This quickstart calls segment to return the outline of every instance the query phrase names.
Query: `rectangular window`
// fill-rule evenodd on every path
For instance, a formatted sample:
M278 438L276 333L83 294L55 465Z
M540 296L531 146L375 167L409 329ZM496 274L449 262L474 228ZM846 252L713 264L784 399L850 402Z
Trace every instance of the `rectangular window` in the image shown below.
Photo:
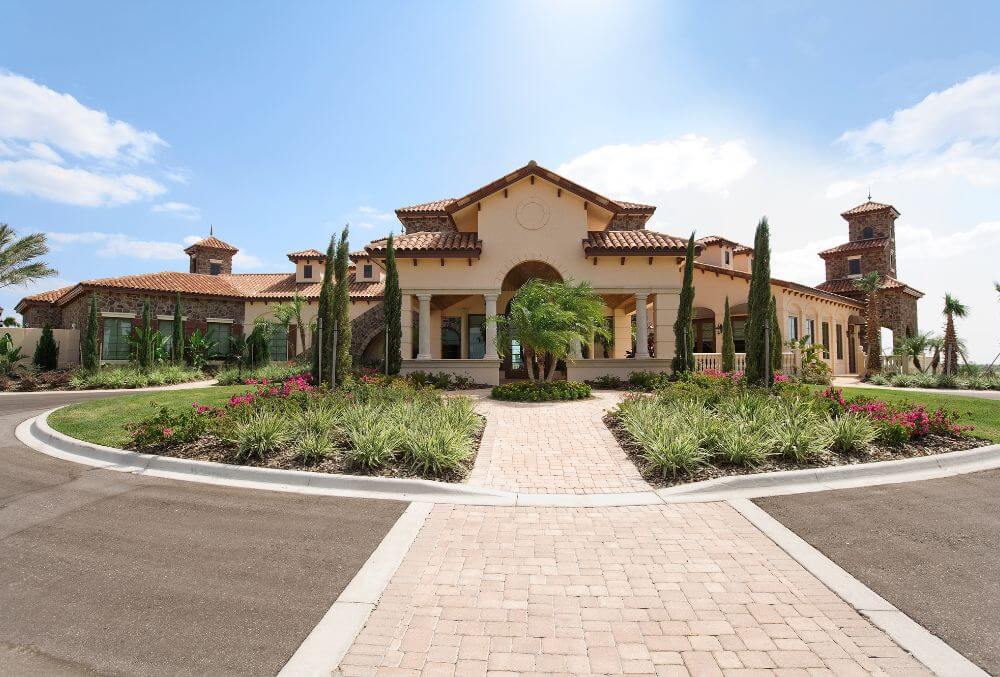
M740 353L745 353L746 348L745 339L745 327L746 317L731 318L732 324L735 352Z
M485 354L485 315L468 315L469 332L468 341L468 359L482 359Z
M725 250L724 253L724 261L726 265L730 265L731 261L731 253L729 250Z
M128 360L130 356L130 346L129 341L132 331L132 320L125 318L104 318L103 331L103 337L102 360Z
M799 330L798 317L793 316L789 316L787 320L787 340L798 340L799 336Z
M313 266L310 264L305 264L303 267L303 277L307 279L311 279L313 275Z
M707 353L715 353L715 328L713 319L693 320L694 337L695 343L694 352Z
M211 262L210 265L210 275L217 275L221 274L222 268L221 263Z
M848 260L848 275L861 275L861 258L852 258Z
M288 331L286 327L279 325L275 329L268 340L269 357L273 361L283 362L288 360Z
M211 345L210 356L214 359L229 357L230 352L230 340L232 327L231 323L208 322L206 335Z
M823 349L823 355L824 359L830 359L830 338L829 323L825 322L821 322L821 332Z
M441 355L442 359L461 359L461 317L443 317L441 331Z
M842 325L838 324L835 327L836 349L836 359L840 360L843 359L843 330Z
M805 332L804 336L807 340L807 344L815 344L816 340L815 331L815 320L807 319L805 322Z
M169 354L171 353L173 338L173 320L159 320L157 330L159 331L161 338L161 343L165 351Z
M366 279L370 279L373 275L373 269L372 264L365 264L363 267L363 277Z

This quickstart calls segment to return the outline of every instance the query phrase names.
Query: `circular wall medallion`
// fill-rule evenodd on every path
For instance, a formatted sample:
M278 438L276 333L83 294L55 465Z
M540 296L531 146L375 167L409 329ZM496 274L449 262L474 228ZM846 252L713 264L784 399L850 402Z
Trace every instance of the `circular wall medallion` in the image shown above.
M541 228L547 224L550 216L550 211L548 206L544 202L537 198L532 197L524 200L519 204L516 210L516 218L519 224L523 227L530 230L536 230Z

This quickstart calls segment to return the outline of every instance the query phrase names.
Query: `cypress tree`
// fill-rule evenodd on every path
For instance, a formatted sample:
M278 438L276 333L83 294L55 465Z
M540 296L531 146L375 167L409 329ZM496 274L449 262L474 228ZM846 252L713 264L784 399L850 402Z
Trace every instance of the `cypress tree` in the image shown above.
M58 365L58 359L59 347L55 341L53 331L51 325L46 324L43 328L33 356L33 364L39 369L43 371L48 371L56 369Z
M771 372L765 372L764 347L764 337L765 319L769 317L771 296L770 289L770 261L769 229L767 218L763 217L757 226L754 243L754 251L748 302L748 319L746 323L746 379L752 385L770 386L773 381L773 364Z
M729 373L735 371L735 345L730 310L728 295L725 300L722 339L722 371Z
M99 366L98 343L98 323L99 325L96 293L93 293L91 299L87 327L85 332L81 349L81 357L82 367L86 370L96 370Z
M143 303L143 307L141 319L141 327L139 333L136 349L136 359L141 370L149 370L152 366L155 355L153 343L151 310L149 299L145 299Z
M313 367L314 381L317 385L322 384L329 384L329 360L333 354L331 350L333 321L331 303L333 295L335 249L336 245L335 237L331 236L326 254L324 276L321 287L317 317L317 328L314 332L313 345Z
M695 292L693 284L693 266L695 251L695 234L691 233L687 246L682 284L677 315L674 325L675 343L675 355L672 366L675 374L694 370L695 366L692 323L693 317L693 304Z
M401 293L395 257L393 237L390 233L386 247L386 280L383 301L383 308L386 326L385 340L387 344L387 372L391 375L399 374L401 367Z
M352 330L350 318L349 260L349 229L346 225L342 232L338 246L335 267L336 281L334 289L334 307L338 330L336 350L337 350L336 377L338 385L343 382L345 377L351 373L352 365L351 343L352 339Z
M772 294L770 305L770 343L771 357L770 361L772 373L780 370L782 366L783 346L781 331L776 310L776 299Z
M184 339L183 316L182 306L180 294L178 293L175 300L175 307L172 328L171 346L172 348L172 361L176 364L183 364L184 358Z

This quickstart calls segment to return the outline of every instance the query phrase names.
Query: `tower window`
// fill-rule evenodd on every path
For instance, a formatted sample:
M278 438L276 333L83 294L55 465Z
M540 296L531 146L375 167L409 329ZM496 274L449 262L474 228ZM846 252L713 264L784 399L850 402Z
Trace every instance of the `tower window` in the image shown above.
M219 275L222 270L222 264L217 262L210 262L210 275Z
M861 258L853 258L848 260L848 275L861 275Z
M305 264L303 267L303 277L307 279L311 279L313 275L313 266L310 264Z
M363 278L367 279L371 278L373 274L372 264L365 264L363 267Z
M874 229L871 227L865 227L862 232L862 239L872 239L875 237L874 233Z
M190 260L189 272L192 273L196 273L197 271L197 265L195 257L191 257Z

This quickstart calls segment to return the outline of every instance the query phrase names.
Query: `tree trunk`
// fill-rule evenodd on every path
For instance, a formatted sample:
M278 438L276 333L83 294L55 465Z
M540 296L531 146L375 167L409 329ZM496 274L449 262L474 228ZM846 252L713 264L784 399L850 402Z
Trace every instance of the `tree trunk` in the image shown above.
M557 364L558 360L553 356L547 356L551 358L551 363L546 366L545 381L548 382L552 380Z
M880 312L877 293L869 293L866 333L866 341L868 348L866 358L866 377L881 372L881 355Z
M944 342L944 355L945 359L944 368L944 373L950 375L956 375L958 371L958 351L957 338L954 325L953 317L950 313L947 315Z

